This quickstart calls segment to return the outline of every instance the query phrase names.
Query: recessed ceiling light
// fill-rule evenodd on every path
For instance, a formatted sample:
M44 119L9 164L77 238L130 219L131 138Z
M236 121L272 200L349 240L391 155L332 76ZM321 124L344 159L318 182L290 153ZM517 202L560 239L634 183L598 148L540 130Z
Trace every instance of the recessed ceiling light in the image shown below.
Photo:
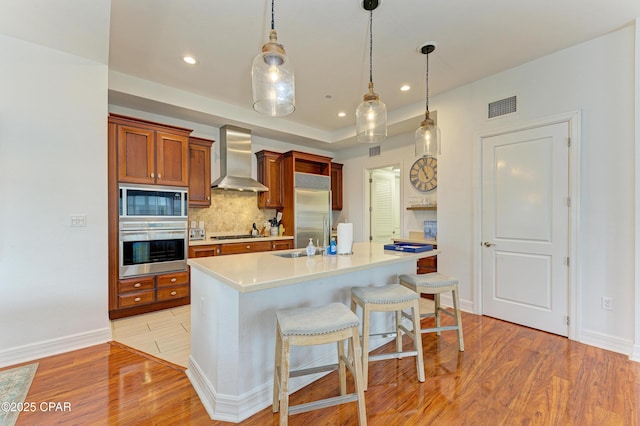
M408 85L404 85L402 86L401 86L400 90L403 91L408 91L412 88Z
M337 113L338 117L345 117L346 115L346 113L341 111L340 113L339 111L338 115Z
M197 61L193 57L189 56L184 56L183 58L184 62L185 62L192 65L196 64Z

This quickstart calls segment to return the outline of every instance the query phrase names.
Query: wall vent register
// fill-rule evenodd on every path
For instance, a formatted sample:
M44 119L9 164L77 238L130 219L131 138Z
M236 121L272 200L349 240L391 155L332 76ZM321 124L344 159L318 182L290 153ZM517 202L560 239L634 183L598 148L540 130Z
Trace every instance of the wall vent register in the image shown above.
M492 102L488 104L488 117L489 119L497 117L508 114L515 113L517 110L517 96L512 96L507 98L506 98Z

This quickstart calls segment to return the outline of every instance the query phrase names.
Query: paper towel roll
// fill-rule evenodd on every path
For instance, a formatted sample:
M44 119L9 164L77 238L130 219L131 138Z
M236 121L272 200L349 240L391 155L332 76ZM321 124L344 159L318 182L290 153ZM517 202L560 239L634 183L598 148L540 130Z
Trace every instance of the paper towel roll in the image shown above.
M353 236L353 223L339 223L337 227L337 254L352 254Z

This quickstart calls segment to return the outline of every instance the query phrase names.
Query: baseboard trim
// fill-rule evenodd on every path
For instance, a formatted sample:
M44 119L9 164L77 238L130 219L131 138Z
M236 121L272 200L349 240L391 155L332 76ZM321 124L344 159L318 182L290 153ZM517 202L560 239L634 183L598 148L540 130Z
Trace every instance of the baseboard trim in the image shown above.
M105 343L111 340L111 330L108 326L104 328L90 331L20 346L0 351L0 368L30 361L41 358L59 354L100 344Z
M243 421L262 410L272 405L273 381L262 384L241 395L227 395L218 393L195 360L190 355L186 373L211 419L236 423ZM291 378L290 383L290 394L299 390L331 372L327 372L306 376ZM336 363L335 353L301 366L301 369L309 368ZM371 350L388 343L392 338L382 338L372 342Z
M580 342L592 346L626 355L631 357L633 350L633 341L620 338L592 330L586 330L582 329L580 333Z

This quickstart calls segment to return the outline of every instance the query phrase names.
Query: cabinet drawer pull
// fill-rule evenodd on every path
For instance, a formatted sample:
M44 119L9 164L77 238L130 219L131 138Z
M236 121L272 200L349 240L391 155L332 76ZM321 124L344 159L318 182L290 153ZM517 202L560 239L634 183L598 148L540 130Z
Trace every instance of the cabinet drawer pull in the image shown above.
M138 282L139 283L135 283L133 286L133 287L138 288L139 288L143 285L142 284Z
M173 283L175 283L177 280L178 279L174 277L173 279L172 277L170 281Z
M161 175L159 172L158 177L158 179L161 179Z
M248 245L246 247L247 249L251 249L249 248L252 246Z
M142 300L141 297L135 297L134 300L134 302L140 302Z
M153 174L152 172L150 175L151 178L154 178L155 176L154 172Z
M175 291L171 291L170 295L173 296L177 295L177 291L173 290Z

